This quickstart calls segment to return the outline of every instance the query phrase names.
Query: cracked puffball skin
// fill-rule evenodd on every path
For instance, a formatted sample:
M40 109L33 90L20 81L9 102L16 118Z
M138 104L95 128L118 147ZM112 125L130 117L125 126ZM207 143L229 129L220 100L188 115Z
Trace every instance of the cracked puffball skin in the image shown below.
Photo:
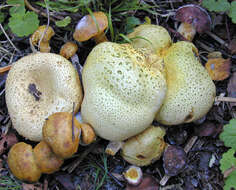
M166 91L166 83L164 75L160 69L162 63L157 60L149 59L150 56L144 54L145 50L141 51L135 50L130 44L118 44L110 42L105 42L96 46L90 53L84 66L82 76L85 95L81 107L81 112L83 121L92 125L97 135L107 140L118 141L124 140L141 132L151 125L154 118L164 99Z

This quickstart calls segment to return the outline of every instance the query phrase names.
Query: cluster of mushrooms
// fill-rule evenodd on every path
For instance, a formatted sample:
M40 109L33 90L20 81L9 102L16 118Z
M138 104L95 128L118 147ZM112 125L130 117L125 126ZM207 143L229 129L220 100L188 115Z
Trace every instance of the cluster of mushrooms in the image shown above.
M23 142L15 144L9 152L8 163L13 174L20 179L32 182L37 181L42 173L51 173L58 170L64 159L71 157L77 150L81 135L83 143L88 144L94 141L96 135L112 142L108 145L107 152L113 155L121 148L121 155L128 162L137 166L145 166L160 158L166 146L163 138L165 134L164 127L151 125L155 120L164 125L177 125L198 120L208 112L214 101L216 90L213 82L198 58L198 50L191 42L181 41L173 43L166 29L157 25L143 24L134 29L134 31L127 36L133 41L129 44L109 43L103 32L107 26L107 17L100 12L95 12L96 24L91 16L87 15L77 25L74 35L74 39L80 42L93 38L98 43L89 54L83 68L81 81L77 71L68 60L72 55L66 44L60 56L49 52L50 48L48 40L41 39L40 48L41 52L31 54L22 58L13 64L8 74L6 85L6 101L10 117L14 127L19 134L32 141L42 141L33 148ZM36 33L31 39L32 45L36 45L41 37ZM72 113L80 111L83 123L78 122ZM46 36L52 37L53 31ZM78 49L72 43L74 51ZM64 53L67 49L70 53Z

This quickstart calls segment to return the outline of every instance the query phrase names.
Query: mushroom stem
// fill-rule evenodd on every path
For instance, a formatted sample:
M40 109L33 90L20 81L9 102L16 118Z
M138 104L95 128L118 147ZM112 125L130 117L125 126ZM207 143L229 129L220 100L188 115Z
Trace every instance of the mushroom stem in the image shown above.
M4 74L3 73L10 70L11 66L12 65L6 65L8 66L0 67L0 74Z
M110 155L113 156L121 149L124 143L123 141L110 141L106 148L105 152Z
M187 22L182 22L178 28L177 31L178 32L185 38L189 41L192 41L196 33L196 31L195 27L191 24L185 23Z
M224 97L218 96L215 98L215 102L227 102L236 103L236 98L230 97Z
M94 39L97 45L98 44L103 42L107 42L108 40L104 32L103 32L99 34L95 36L94 35Z

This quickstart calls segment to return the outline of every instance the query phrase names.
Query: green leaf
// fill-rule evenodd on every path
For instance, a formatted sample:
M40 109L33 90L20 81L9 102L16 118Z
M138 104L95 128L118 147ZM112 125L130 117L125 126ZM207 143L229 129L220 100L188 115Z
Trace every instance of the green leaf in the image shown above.
M139 18L132 16L131 17L127 17L126 20L125 28L125 32L128 33L132 32L134 27L142 23L141 22L139 19Z
M220 12L224 12L228 10L229 10L230 6L230 3L226 0L203 0L202 2L202 6L206 8L210 11Z
M225 146L230 147L232 147L235 151L236 149L236 139L235 141L236 137L236 119L232 119L231 121L230 119L230 123L224 126L224 130L223 131L220 135L220 139L223 141L224 141Z
M27 36L31 34L38 28L39 24L38 15L36 13L32 12L27 12L22 18L20 17L11 17L9 20L9 24L8 24L11 29L13 33L20 37Z
M222 172L222 173L229 169L229 168L236 167L236 158L234 157L235 151L236 150L230 149L228 151L224 153L221 160L220 161L220 168Z
M24 0L7 0L7 4L10 5L14 6L10 8L10 15L13 16L23 17L25 13L25 7Z
M228 16L229 15L230 18L231 16L232 22L236 24L236 1L233 1L231 4L231 5L229 12Z
M5 14L2 12L0 12L0 23L2 23L5 19Z
M230 177L229 175L225 181L224 190L233 190L231 189L236 187L236 171L233 171L230 175Z
M56 25L59 27L65 27L69 24L71 23L71 17L68 16L66 17L62 20L56 22Z

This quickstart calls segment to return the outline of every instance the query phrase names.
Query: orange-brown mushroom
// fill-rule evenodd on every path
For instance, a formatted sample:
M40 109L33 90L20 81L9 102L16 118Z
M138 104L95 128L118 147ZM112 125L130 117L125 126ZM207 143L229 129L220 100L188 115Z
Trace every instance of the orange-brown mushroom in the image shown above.
M73 35L74 39L78 41L79 42L81 42L89 40L90 38L94 38L97 44L103 42L108 41L104 33L104 31L108 26L108 20L106 15L102 12L94 12L93 15L95 17L93 17L89 15L84 16L81 20L77 23L75 31Z
M83 143L87 145L92 143L95 139L96 137L95 133L93 129L89 124L83 123L81 125L82 135L82 139Z
M77 151L79 144L80 137L80 133L81 131L79 122L74 118L73 117L74 120L72 124L72 114L67 112L56 112L48 117L48 118L45 122L43 128L43 138L46 143L50 146L55 154L60 157L65 159L70 157Z
M63 163L63 159L58 157L51 149L45 141L41 141L41 142L37 144L33 150L34 155L36 162L36 163L40 169L42 173L45 173L50 174L58 170Z
M76 43L72 42L67 42L61 47L60 51L60 55L66 58L67 59L68 59L75 55L78 49L78 47Z

